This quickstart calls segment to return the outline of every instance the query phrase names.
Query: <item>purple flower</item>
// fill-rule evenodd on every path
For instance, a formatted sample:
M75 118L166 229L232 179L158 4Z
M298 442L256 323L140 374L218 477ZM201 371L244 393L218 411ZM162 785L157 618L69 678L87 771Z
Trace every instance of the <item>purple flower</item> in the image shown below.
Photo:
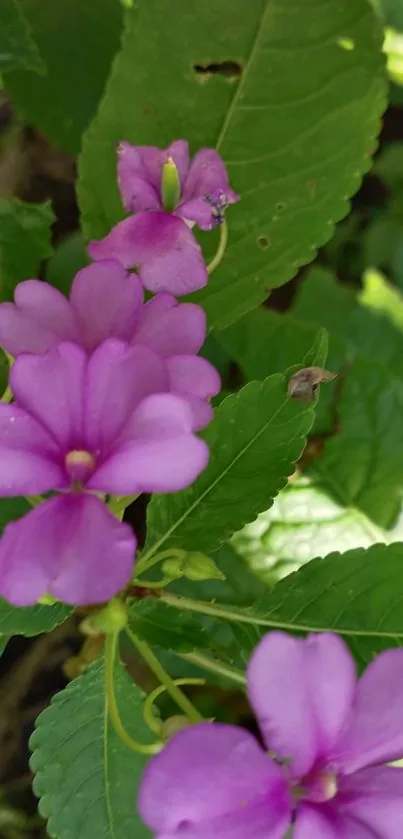
M133 146L123 141L118 148L118 181L125 211L136 214L116 225L104 239L90 243L88 250L93 259L114 258L127 268L138 267L144 287L153 292L167 291L179 296L199 289L207 284L207 273L200 247L189 228L195 224L206 231L222 223L226 206L239 200L239 196L229 187L226 169L219 154L214 149L200 149L190 165L188 143L179 139L165 150L146 146Z
M250 733L230 725L203 723L179 732L148 765L140 788L139 807L142 818L161 839L282 839L293 824L293 839L396 839L403 831L403 770L386 764L403 756L402 690L403 686L403 651L396 649L381 653L357 682L353 660L344 642L334 634L312 635L305 639L295 638L281 632L272 632L263 638L251 658L247 675L249 699L257 717L265 747L275 758L275 763Z
M16 286L14 295L15 303L0 303L0 343L11 355L16 356L23 352L42 353L63 341L75 341L91 353L107 338L118 338L135 346L146 345L160 356L166 370L166 389L187 399L193 411L195 430L204 427L212 419L212 408L207 400L220 391L220 378L214 367L206 360L197 356L206 336L206 319L202 307L189 303L178 304L170 294L159 294L144 304L142 286L138 276L128 273L116 261L104 261L90 265L78 272L73 282L69 300L60 292L49 284L36 280L27 280Z
M167 392L167 373L162 359L150 347L136 346L132 348L120 341L110 340L103 343L90 357L77 344L63 343L41 355L20 355L11 370L10 382L16 402L0 405L0 496L36 495L55 490L60 493L37 506L23 518L6 526L0 542L0 594L17 606L33 604L46 592L72 605L106 601L128 582L134 560L136 540L129 526L111 515L99 494L126 495L144 492L172 492L188 487L205 467L208 459L207 445L192 433L193 417L187 401Z

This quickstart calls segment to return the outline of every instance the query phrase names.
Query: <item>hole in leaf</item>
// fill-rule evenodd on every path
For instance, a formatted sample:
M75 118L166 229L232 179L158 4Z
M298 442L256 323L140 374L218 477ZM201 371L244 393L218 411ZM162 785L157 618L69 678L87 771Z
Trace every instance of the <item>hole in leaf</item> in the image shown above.
M264 249L268 249L270 247L270 243L269 239L265 236L260 236L257 238L257 242L260 248Z
M195 64L193 68L199 81L206 81L213 75L219 74L232 81L239 78L242 74L242 65L238 62L230 60L226 60L221 62L215 62L205 65L199 64Z

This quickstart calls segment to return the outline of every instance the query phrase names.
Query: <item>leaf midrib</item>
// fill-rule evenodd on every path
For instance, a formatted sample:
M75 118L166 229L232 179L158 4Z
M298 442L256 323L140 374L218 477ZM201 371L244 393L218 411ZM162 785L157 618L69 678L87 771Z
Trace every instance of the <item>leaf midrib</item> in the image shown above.
M142 562L146 562L151 556L155 554L164 543L198 506L220 482L230 471L239 460L260 437L267 429L288 402L286 397L277 410L271 417L242 449L238 454L228 465L224 470L220 472L216 479L212 481L187 509L182 515L154 545L142 557ZM305 417L305 412L300 414L300 418ZM274 374L274 376L269 378L277 378L279 374ZM260 388L264 385L263 381ZM306 413L310 410L309 408Z

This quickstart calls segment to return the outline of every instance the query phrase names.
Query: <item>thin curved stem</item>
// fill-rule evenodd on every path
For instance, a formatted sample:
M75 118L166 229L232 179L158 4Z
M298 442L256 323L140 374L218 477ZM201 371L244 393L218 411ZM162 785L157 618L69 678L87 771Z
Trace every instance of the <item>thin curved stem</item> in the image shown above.
M190 701L186 695L182 692L162 666L147 643L139 639L127 626L125 630L131 641L149 667L179 707L192 723L197 723L203 721L203 717Z
M161 730L162 726L160 721L156 719L153 711L155 702L158 697L168 689L165 685L161 684L152 691L146 698L143 707L143 715L146 723L150 729L159 735L161 735ZM205 684L205 679L197 678L183 678L174 680L176 685L201 685Z
M135 586L150 589L156 589L163 588L169 584L173 582L173 579L169 577L163 577L159 580L155 581L139 580L135 579L133 582Z
M147 755L155 754L160 751L163 745L161 741L151 744L146 744L140 743L131 738L123 725L120 717L116 699L114 681L114 671L118 638L118 633L112 633L106 636L105 645L105 687L107 707L108 713L115 731L123 742L134 752Z
M226 219L223 220L220 226L220 238L218 247L215 255L211 262L207 266L207 273L210 274L213 272L220 263L224 255L227 246L228 240L228 225Z

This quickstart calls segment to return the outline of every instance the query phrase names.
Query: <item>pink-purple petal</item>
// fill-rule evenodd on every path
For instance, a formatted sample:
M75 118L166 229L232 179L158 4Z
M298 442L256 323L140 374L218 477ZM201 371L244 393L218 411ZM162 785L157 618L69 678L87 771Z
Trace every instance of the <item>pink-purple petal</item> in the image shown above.
M60 461L58 449L53 439L41 425L27 413L13 404L0 404L0 497L39 494L55 488L64 488L67 484L67 476Z
M89 449L99 449L104 455L107 448L114 444L140 402L152 392L169 390L169 383L165 362L146 346L137 346L133 347L113 339L105 342L94 352L89 361L86 382L85 435Z
M402 706L403 684L403 649L393 649L382 653L370 664L358 682L353 712L342 736L333 749L331 759L343 772L350 773L369 765L390 762L403 756L403 719Z
M85 351L76 344L64 343L56 346L43 355L24 354L18 357L13 366L10 375L10 384L17 403L43 425L63 450L82 448L84 391L84 386L87 358Z
M303 802L298 807L296 815L295 823L292 834L292 839L350 839L350 834L346 835L340 835L337 829L337 823L332 814L324 807L320 807ZM363 836L360 839L369 839L371 838ZM351 839L359 839L358 837L351 837Z
M54 497L36 507L20 520L7 525L0 542L0 594L16 606L25 606L33 604L46 593L72 605L81 605L106 601L125 585L129 579L134 560L136 541L130 527L120 522L110 514L103 502L93 496L81 494L69 494Z
M296 638L281 632L271 632L263 638L252 655L248 669L248 689L250 701L255 712L267 747L275 752L279 757L290 761L289 771L294 778L301 778L311 770L316 761L326 759L328 752L335 742L349 714L354 697L355 683L355 670L353 660L344 642L334 634L309 635L306 639Z
M221 386L220 376L212 364L204 358L194 355L177 355L167 358L167 364L169 372L171 389L180 394L189 394L203 398L211 397L219 393Z
M206 315L201 307L192 303L178 303L172 295L165 293L160 293L151 298L142 308L140 317L135 336L134 343L145 343L161 355L166 356L182 354L196 354L203 345L206 335Z
M207 284L207 273L200 247L185 222L168 213L158 212L142 212L121 222L102 240L90 243L88 250L93 259L115 259L127 268L138 267L144 287L155 293L166 291L179 296L199 289Z
M124 207L127 212L135 212L161 209L160 189L163 160L163 152L155 147L135 146L123 141L118 145L118 183Z
M87 483L89 488L121 495L126 495L138 492L174 492L186 488L194 481L207 465L209 453L207 445L191 433L193 418L190 408L185 401L171 394L155 394L143 400L125 431L125 439L120 446L96 471Z
M15 356L23 352L42 353L58 342L78 339L78 332L74 312L69 302L63 294L49 284L36 280L27 280L17 285L14 294L15 303L4 303L0 305L0 343L11 355Z
M334 800L334 804L341 818L358 822L367 828L369 837L375 836L384 839L395 839L403 834L403 769L395 767L382 766L364 769L341 779L339 795Z
M129 274L118 262L111 260L95 262L79 271L73 282L70 299L80 326L81 343L90 351L94 350L102 341L113 337L126 341L130 341L134 333L140 313L143 299L143 289L139 278L134 274Z
M161 753L149 762L142 779L138 802L139 813L147 825L161 837L182 835L188 839L227 839L246 836L262 839L281 839L290 822L290 801L285 780L280 769L262 750L253 736L239 728L230 725L202 723L183 730L168 742Z

